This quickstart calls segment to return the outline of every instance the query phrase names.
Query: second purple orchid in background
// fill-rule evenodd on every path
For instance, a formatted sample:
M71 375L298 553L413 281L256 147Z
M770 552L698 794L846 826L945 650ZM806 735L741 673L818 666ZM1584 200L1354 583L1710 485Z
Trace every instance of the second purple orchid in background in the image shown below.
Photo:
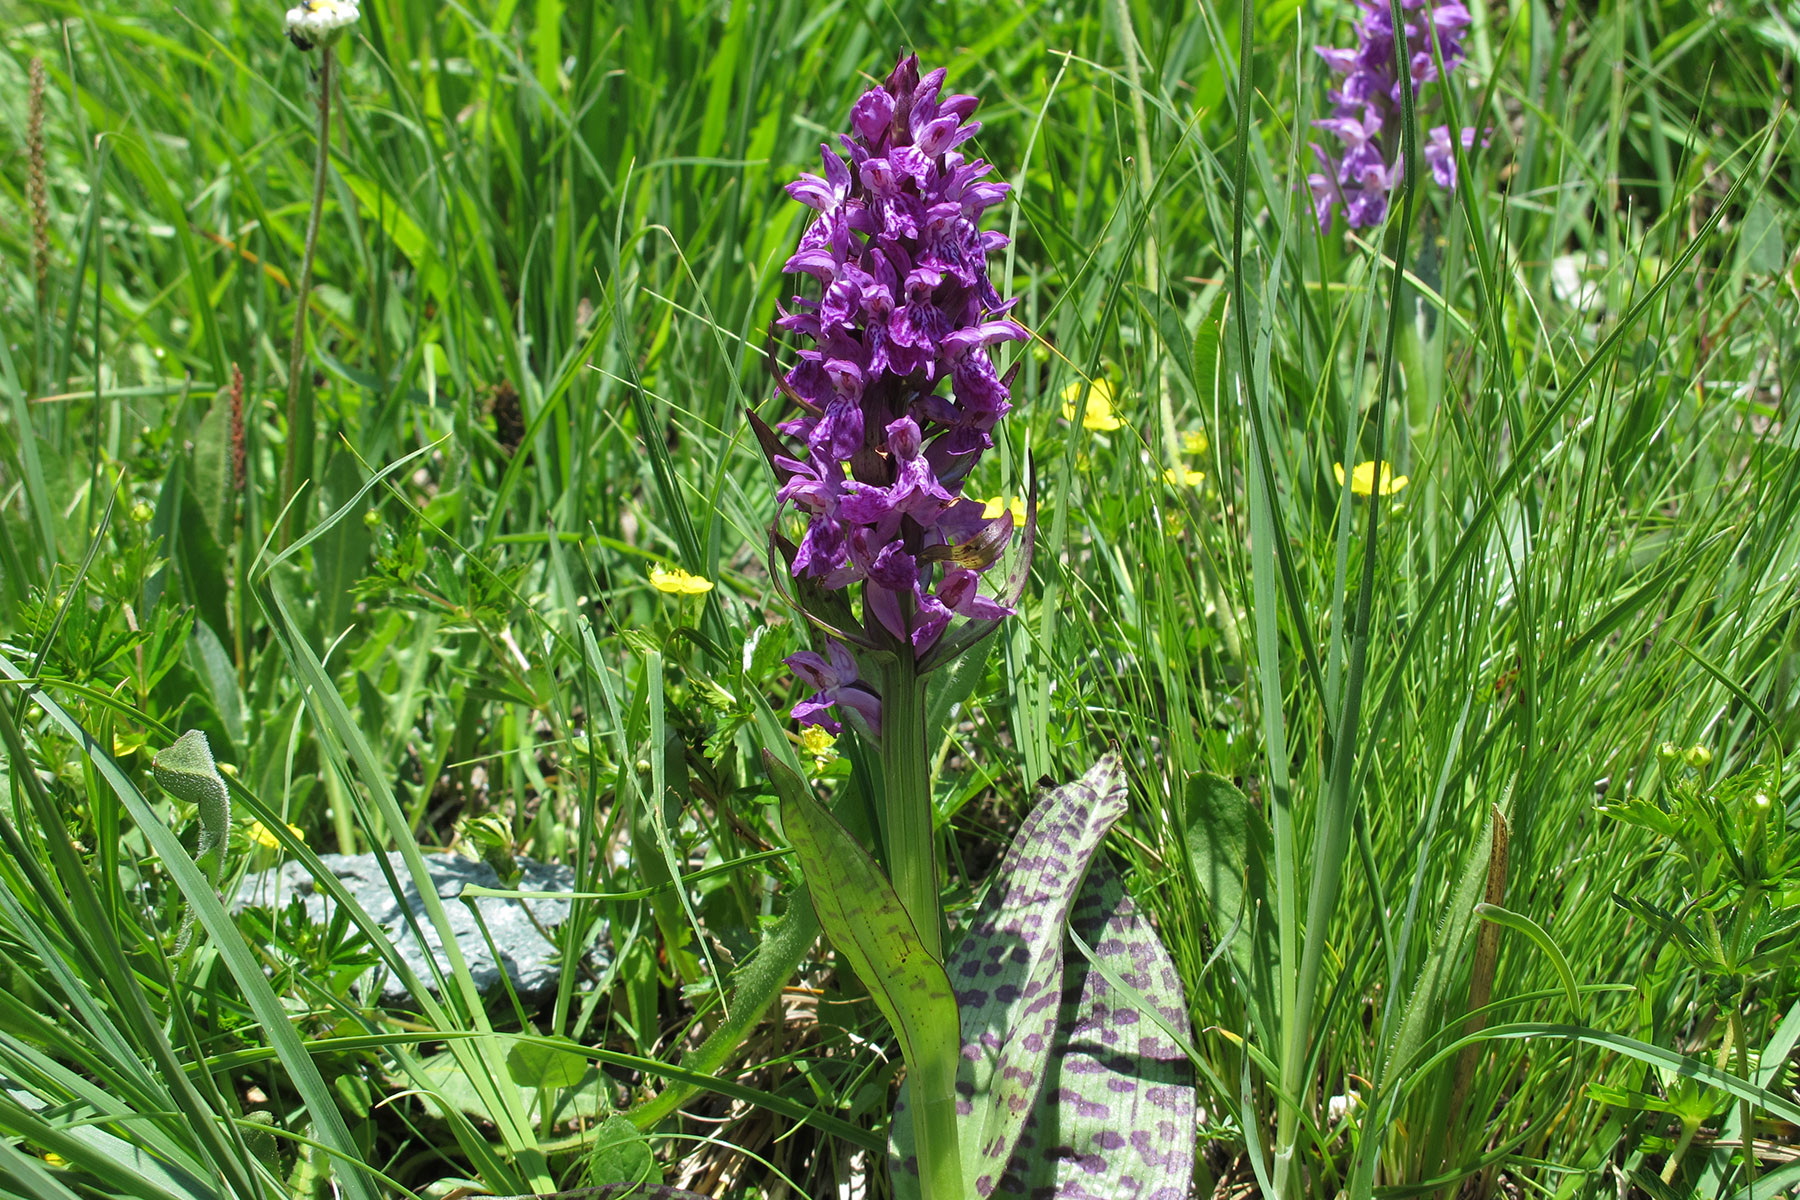
M817 692L794 709L795 718L837 729L828 711L854 711L873 732L881 728L879 697L857 677L855 659L842 642L882 655L906 655L922 673L951 655L943 639L955 617L988 627L1010 613L1010 602L982 593L978 579L997 559L1013 533L1012 517L984 518L982 501L962 498L962 486L1010 406L1009 388L990 359L989 346L1027 337L988 277L986 255L1009 239L978 227L983 212L1006 197L1009 185L985 180L992 166L959 150L978 130L975 96L941 94L944 70L920 77L916 57L906 56L882 85L863 94L850 113L853 132L822 148L823 175L804 175L787 190L816 213L784 270L816 280L818 299L796 296L777 325L808 340L781 388L803 411L777 428L797 445L755 422L780 484L778 499L806 514L806 532L797 547L784 547L790 572L802 586L801 608L834 639L826 654L796 654L788 662ZM805 599L838 592L862 584L860 629L845 607L833 618Z
M1395 32L1388 0L1358 0L1357 45L1348 48L1316 47L1316 51L1343 80L1329 93L1335 109L1330 117L1313 122L1316 127L1336 137L1340 145L1330 150L1315 144L1311 147L1322 171L1308 177L1315 215L1322 229L1329 230L1335 206L1341 201L1350 228L1377 226L1387 215L1390 191L1401 176L1400 145L1403 95L1396 65ZM1400 0L1413 97L1419 97L1424 84L1437 80L1439 56L1445 72L1453 72L1467 57L1461 40L1472 19L1461 0ZM1436 183L1453 191L1457 179L1452 132L1446 124L1429 129L1421 151ZM1465 127L1457 137L1465 151L1473 147L1475 131Z

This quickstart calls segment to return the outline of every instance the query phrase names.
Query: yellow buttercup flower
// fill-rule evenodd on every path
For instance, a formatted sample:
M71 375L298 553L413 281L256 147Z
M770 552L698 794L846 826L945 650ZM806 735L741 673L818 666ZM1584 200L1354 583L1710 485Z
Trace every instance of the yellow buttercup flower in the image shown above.
M1383 496L1393 495L1406 487L1409 481L1407 476L1393 476L1391 464L1384 462L1365 461L1354 466L1350 473L1350 487L1354 495L1370 496L1378 493ZM1334 472L1340 487L1345 480L1345 470L1341 463L1334 463ZM1379 465L1379 487L1376 485Z
M839 755L835 748L836 738L821 725L809 725L800 730L799 739L802 750L814 760L815 768L822 769Z
M1169 468L1164 471L1164 480L1171 486L1180 486L1197 487L1205 480L1205 474L1201 471L1182 468Z
M1114 389L1106 379L1097 379L1090 385L1082 380L1068 385L1062 393L1062 414L1065 420L1076 421L1079 405L1080 421L1085 429L1097 432L1109 432L1122 428L1124 423L1114 412Z
M1019 495L1009 498L1002 495L986 500L984 504L983 519L990 520L999 516L1004 512L1011 511L1015 528L1024 526L1026 520L1025 499Z
M700 595L712 590L715 586L714 582L679 568L667 569L660 566L653 566L649 573L650 584L657 590L668 594L683 595Z
M1210 447L1210 442L1204 430L1186 431L1182 436L1183 450L1186 454L1197 457L1206 453Z
M269 849L278 849L281 844L272 831L259 820L253 820L247 830L247 838L253 846ZM296 840L305 843L304 832L297 826L290 824L286 827Z

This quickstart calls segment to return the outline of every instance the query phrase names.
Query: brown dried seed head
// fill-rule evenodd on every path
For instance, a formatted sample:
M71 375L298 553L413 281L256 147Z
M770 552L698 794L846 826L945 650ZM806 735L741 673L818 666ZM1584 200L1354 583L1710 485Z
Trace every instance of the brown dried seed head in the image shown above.
M33 231L33 266L39 305L45 305L48 297L49 219L43 134L45 73L42 59L34 57L29 67L28 128L28 195Z
M232 379L230 387L230 431L233 481L236 492L242 494L246 484L246 462L247 452L243 409L244 387L244 376L235 361L232 365Z

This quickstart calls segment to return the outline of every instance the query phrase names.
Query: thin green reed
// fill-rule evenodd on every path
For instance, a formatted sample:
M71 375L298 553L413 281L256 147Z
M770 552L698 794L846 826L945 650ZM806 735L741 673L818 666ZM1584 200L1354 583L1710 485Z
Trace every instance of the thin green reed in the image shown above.
M306 333L313 269L329 171L331 114L334 56L331 44L322 44L318 71L317 142L313 184L296 295L295 314L288 360L288 383L286 408L287 434L284 445L281 496L285 507L279 537L284 546L305 526L303 507L294 502L302 482L310 473L315 424L309 402L311 393L306 368Z
M1400 218L1385 236L1392 251L1387 319L1374 414L1375 487L1366 508L1359 578L1341 702L1328 719L1323 794L1314 813L1311 869L1306 888L1301 890L1294 790L1289 774L1290 752L1282 709L1284 693L1279 648L1279 595L1285 592L1297 630L1307 628L1276 503L1272 418L1268 410L1267 349L1260 322L1273 297L1266 289L1252 308L1246 283L1245 232L1250 153L1254 9L1248 0L1240 5L1236 160L1232 214L1231 279L1238 352L1238 401L1249 414L1249 482L1256 645L1275 862L1277 932L1280 956L1277 1113L1272 1182L1277 1197L1298 1196L1304 1188L1298 1162L1303 1116L1312 1095L1315 1056L1324 1044L1314 1027L1325 952L1340 893L1358 797L1358 749L1370 630L1373 618L1387 416L1405 288L1405 259L1416 203L1418 152L1412 87L1402 87ZM1405 21L1398 0L1390 0L1398 78L1411 80L1403 35ZM1323 683L1310 639L1305 640L1308 672L1316 687ZM1340 503L1351 504L1351 476L1345 474ZM1252 344L1252 319L1259 323L1257 344ZM1345 586L1340 555L1339 596Z

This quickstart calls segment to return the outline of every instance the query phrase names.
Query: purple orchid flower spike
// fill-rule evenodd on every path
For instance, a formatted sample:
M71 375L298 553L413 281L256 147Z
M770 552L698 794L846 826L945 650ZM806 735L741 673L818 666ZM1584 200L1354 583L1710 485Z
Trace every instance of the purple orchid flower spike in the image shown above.
M1341 80L1329 94L1334 106L1332 115L1314 122L1314 126L1337 140L1334 148L1311 146L1322 169L1306 179L1319 228L1329 231L1334 210L1341 202L1350 228L1371 227L1386 219L1391 189L1401 176L1400 131L1403 94L1395 63L1395 34L1389 0L1357 0L1356 47L1315 47L1315 51ZM1453 72L1467 57L1461 40L1472 19L1461 0L1400 0L1408 59L1407 82L1417 98L1425 84L1439 79L1438 57L1446 72ZM1447 191L1455 189L1456 171L1452 133L1446 125L1432 129L1423 153L1434 180ZM1468 127L1455 136L1465 150L1474 148L1476 131Z
M817 691L793 715L822 722L826 709L855 708L876 692L860 679L853 654L868 662L909 654L922 674L967 647L958 626L985 633L1013 610L1020 587L998 596L981 591L982 575L1000 556L1014 532L1010 514L985 519L981 503L962 496L962 485L1011 406L1009 384L992 361L994 346L1028 338L989 277L986 257L1009 239L979 227L981 216L1010 192L968 148L978 130L976 97L943 93L944 71L920 74L916 57L904 56L881 86L868 90L851 108L849 133L821 147L823 168L788 185L788 193L814 213L785 271L807 281L807 294L793 296L775 325L803 339L794 364L777 383L800 411L773 429L751 415L759 440L779 480L778 500L805 516L806 533L786 557L801 612L830 638L829 657L798 655L789 662ZM851 604L820 597L860 588L860 628L850 628Z

